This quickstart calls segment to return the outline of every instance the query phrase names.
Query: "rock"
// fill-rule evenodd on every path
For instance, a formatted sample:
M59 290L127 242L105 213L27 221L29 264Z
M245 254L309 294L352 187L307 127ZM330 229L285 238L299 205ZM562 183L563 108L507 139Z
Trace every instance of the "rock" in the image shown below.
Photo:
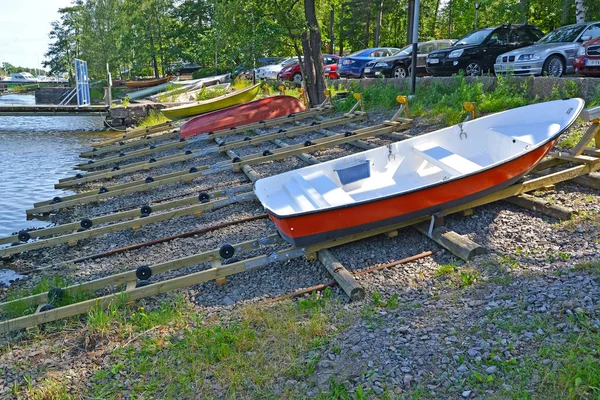
M457 368L457 371L461 372L465 372L469 370L468 369L466 365L462 364Z
M467 398L470 397L471 393L471 391L469 390L464 391L462 392L462 396L463 398Z
M495 366L491 366L487 368L486 369L486 373L490 374L494 374L497 370L497 367Z
M403 378L403 383L404 387L408 389L410 386L412 379L413 381L413 376L409 374L405 374Z
M223 304L227 306L231 306L231 305L235 304L234 299L233 301L230 297L226 296L223 300Z

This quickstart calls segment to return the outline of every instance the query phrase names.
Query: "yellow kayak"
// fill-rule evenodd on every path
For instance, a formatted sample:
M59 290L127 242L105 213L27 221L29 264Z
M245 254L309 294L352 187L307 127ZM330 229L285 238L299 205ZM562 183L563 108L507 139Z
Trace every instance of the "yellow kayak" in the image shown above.
M260 90L259 84L208 100L196 102L192 104L163 109L161 112L168 118L172 120L184 118L206 113L232 106L248 102L254 99Z

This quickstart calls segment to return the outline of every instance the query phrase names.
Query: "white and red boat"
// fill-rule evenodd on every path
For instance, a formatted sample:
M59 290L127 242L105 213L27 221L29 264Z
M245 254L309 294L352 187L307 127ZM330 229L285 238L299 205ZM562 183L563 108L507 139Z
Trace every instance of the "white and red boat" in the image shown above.
M282 236L295 246L303 246L400 223L425 216L478 199L515 183L533 168L553 147L561 134L575 121L585 104L582 99L575 98L530 105L494 114L385 146L259 180L255 184L255 192Z

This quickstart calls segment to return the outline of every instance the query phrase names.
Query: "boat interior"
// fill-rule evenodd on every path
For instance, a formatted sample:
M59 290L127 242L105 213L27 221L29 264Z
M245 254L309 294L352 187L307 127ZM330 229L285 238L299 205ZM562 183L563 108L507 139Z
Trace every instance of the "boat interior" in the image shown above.
M411 191L428 186L479 172L527 153L555 136L575 119L583 107L583 102L580 98L546 103L544 109L537 104L503 112L453 126L396 143L263 179L256 182L255 192L265 207L280 216L284 216L347 205Z

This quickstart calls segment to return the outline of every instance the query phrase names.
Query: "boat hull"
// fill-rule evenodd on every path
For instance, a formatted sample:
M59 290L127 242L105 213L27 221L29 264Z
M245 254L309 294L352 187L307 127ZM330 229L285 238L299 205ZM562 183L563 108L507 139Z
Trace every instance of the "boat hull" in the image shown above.
M190 120L183 124L180 128L180 134L182 138L187 138L211 131L216 131L242 125L283 116L299 112L305 110L304 104L297 98L290 96L274 96L257 100L205 114Z
M163 78L150 80L142 81L128 81L124 83L126 87L136 88L140 88L149 87L161 84L168 82L171 78L172 77L165 77Z
M479 199L514 184L533 168L550 150L558 140L558 136L551 141L515 159L479 173L416 191L380 199L365 203L286 217L276 215L272 211L267 210L270 218L284 239L294 245L300 247L397 224L423 217Z
M209 100L188 105L164 109L161 111L165 116L171 120L184 118L198 115L249 102L258 94L260 89L259 85L254 85L252 87Z

